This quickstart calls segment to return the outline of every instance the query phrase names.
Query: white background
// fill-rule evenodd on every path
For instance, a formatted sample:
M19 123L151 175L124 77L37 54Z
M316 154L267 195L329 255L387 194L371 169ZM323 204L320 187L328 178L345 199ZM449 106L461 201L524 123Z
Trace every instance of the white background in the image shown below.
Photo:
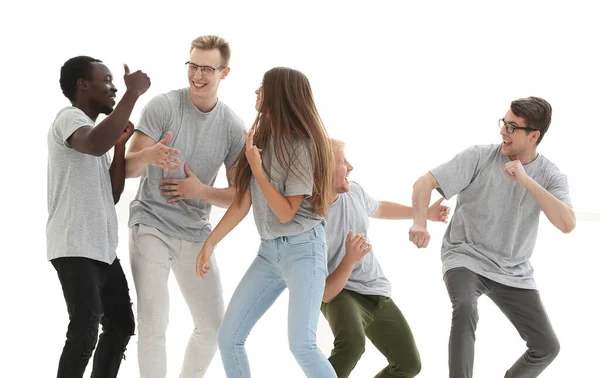
M497 124L515 98L536 95L547 99L554 107L552 126L538 149L568 174L572 196L578 215L578 226L573 233L564 236L542 216L533 262L542 297L562 345L560 355L542 377L595 377L600 327L597 305L600 207L595 190L597 184L600 92L598 45L598 10L589 2L442 2L426 1L409 3L374 1L271 2L191 1L187 2L107 1L14 1L11 11L2 6L1 21L3 92L2 111L4 170L2 177L3 219L0 329L2 350L1 377L54 377L68 321L60 284L45 252L47 130L57 111L68 103L58 85L60 66L70 57L83 54L101 58L115 74L120 96L124 91L122 64L148 72L153 85L137 104L131 119L136 124L143 105L155 95L187 85L185 65L191 40L201 34L220 34L232 45L231 73L221 85L220 98L237 111L249 126L254 119L255 91L265 71L275 66L289 66L303 71L311 81L317 105L331 136L347 142L347 158L356 166L351 178L361 183L375 198L409 204L414 180L470 145L500 142ZM372 221L370 239L394 289L394 299L410 322L422 357L422 378L447 376L447 344L452 309L441 277L439 251L445 225L430 225L432 238L429 249L417 250L406 238L410 221ZM254 377L303 377L286 345L287 296L285 292L250 334L247 347ZM499 310L484 296L480 301L480 322L477 334L475 377L499 377L525 349L524 342ZM226 302L255 255L260 240L250 216L221 243L218 251ZM169 377L176 377L193 323L175 283L171 280L171 319L168 334ZM128 258L127 241L128 205L137 189L138 180L129 180L117 209L119 216L120 256L135 299ZM370 344L351 377L373 377L385 364L384 359ZM136 337L132 337L120 377L137 377ZM318 346L328 356L333 338L323 317L318 330ZM218 353L206 378L225 377ZM211 219L214 225L225 212L214 208ZM221 175L216 185L225 185Z

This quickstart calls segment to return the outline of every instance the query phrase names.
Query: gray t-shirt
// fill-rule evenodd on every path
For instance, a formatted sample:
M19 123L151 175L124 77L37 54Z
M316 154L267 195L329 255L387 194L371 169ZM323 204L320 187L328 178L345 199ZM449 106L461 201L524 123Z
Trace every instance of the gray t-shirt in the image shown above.
M244 145L244 123L232 110L219 100L213 109L206 113L200 111L192 102L189 93L189 88L183 88L154 97L143 109L137 129L158 142L166 137L168 131L172 131L172 138L168 145L179 150L182 154L174 156L182 161L182 167L172 173L151 165L146 168L141 177L138 191L130 206L129 228L139 223L153 227L170 236L189 241L197 242L205 240L212 229L209 220L211 205L202 199L195 200L189 199L167 203L168 197L162 196L160 188L162 178L186 178L183 166L185 162L202 183L213 186L219 170L221 166L231 167Z
M98 157L76 151L68 144L67 139L79 128L85 126L95 127L94 122L81 110L70 105L59 112L51 126L48 135L47 197L48 215L46 230L48 260L63 257L84 257L110 264L115 260L118 240L117 219L109 171L110 163L108 153Z
M328 252L328 270L330 274L338 267L346 253L346 247L345 243L348 233L352 230L354 236L362 232L368 242L369 217L377 210L378 202L367 194L357 182L350 182L350 191L339 195L335 202L330 205L326 218L326 233ZM344 288L365 295L378 295L391 297L391 284L386 278L382 269L378 262L372 249L360 262L356 264Z
M252 175L249 188L251 193L253 213L259 234L264 239L273 239L283 236L299 235L313 228L318 224L324 222L323 217L313 212L309 199L312 193L314 178L314 167L311 156L302 143L296 141L283 157L291 162L293 171L285 170L276 157L273 140L271 139L261 153L264 170L271 183L279 193L285 196L305 195L298 210L291 221L285 224L281 223L269 206L258 184Z
M439 191L447 200L458 194L455 212L446 231L441 250L444 273L452 268L463 267L492 280L508 286L535 290L536 286L533 276L533 269L529 260L532 254L536 240L541 209L535 200L523 185L513 181L504 173L505 164L511 160L501 154L501 145L472 146L431 171L439 185ZM572 207L566 175L560 172L557 167L542 155L538 155L535 160L524 166L526 173L558 199Z

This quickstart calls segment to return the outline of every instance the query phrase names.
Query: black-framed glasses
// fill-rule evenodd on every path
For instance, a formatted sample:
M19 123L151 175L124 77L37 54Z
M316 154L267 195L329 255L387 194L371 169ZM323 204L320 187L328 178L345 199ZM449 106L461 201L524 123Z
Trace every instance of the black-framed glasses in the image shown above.
M195 74L198 70L199 69L203 76L210 76L214 75L215 71L218 70L225 68L225 66L214 67L208 66L203 66L197 65L189 61L184 64L188 67L188 71L193 74Z
M512 134L513 134L515 130L524 130L534 131L538 130L533 128L527 127L522 127L513 122L508 122L508 123L502 118L498 120L498 127L500 128L504 127L507 133Z

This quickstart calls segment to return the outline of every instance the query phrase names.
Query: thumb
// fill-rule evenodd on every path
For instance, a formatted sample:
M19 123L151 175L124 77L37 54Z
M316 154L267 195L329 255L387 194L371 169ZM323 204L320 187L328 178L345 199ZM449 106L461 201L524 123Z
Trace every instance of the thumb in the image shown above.
M186 174L188 177L195 176L195 175L190 169L187 162L184 165L184 170Z
M435 204L436 205L442 204L441 203L444 199L444 197L442 197L436 201Z
M127 64L124 64L125 76L126 76L130 75L130 70Z
M347 236L346 241L346 243L350 243L352 240L353 236L353 232L351 231L350 231Z
M172 132L170 131L168 131L167 136L162 140L159 142L161 143L165 145L166 145L171 141L172 137Z

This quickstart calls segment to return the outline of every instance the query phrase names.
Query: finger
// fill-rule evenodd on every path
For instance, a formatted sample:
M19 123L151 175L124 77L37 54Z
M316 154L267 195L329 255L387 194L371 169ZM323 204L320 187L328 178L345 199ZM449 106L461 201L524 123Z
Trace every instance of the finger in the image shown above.
M163 191L161 192L163 196L176 196L180 195L179 191L175 190L172 190L168 191Z
M353 237L353 232L354 231L350 230L346 238L346 242L347 244L351 242Z
M171 141L172 137L172 132L170 131L169 130L166 136L166 137L159 142L160 143L164 145L168 144Z
M174 157L169 155L167 158L167 162L168 162L177 166L178 167L182 166L181 165L181 161L178 159Z
M167 160L162 163L163 169L167 168L172 170L173 171L182 167L180 166L182 165L173 163L171 161Z
M204 267L206 264L205 258L203 254L201 252L197 259L196 266L197 275L201 276L203 279L204 271Z
M181 179L163 179L162 178L161 183L165 184L169 184L170 185L175 186L179 185L179 182L183 180Z
M172 198L166 201L169 203L172 203L186 198L182 197L184 196L177 196L179 197Z
M191 170L189 167L188 163L185 163L184 166L184 170L187 176L190 177L195 177L195 175Z
M165 184L167 185L162 185L158 187L162 190L169 191L177 190L178 186L178 184Z
M418 248L421 248L423 244L424 238L422 236L418 236L417 239L417 240L416 244Z
M180 150L179 150L175 148L169 147L166 149L166 153L168 154L172 154L177 155L181 154Z
M130 70L127 64L124 64L125 76L131 75L130 74Z
M430 238L428 234L425 239L423 244L423 248L426 248L428 245Z

